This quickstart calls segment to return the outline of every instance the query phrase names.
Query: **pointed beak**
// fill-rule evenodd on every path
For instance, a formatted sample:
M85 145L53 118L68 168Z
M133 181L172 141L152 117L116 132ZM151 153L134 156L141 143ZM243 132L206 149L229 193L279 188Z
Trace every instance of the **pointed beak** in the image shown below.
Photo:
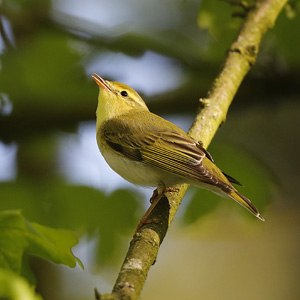
M101 88L106 89L110 91L112 91L111 86L110 88L109 82L100 77L98 74L94 73L94 75L92 75L92 77L98 85Z

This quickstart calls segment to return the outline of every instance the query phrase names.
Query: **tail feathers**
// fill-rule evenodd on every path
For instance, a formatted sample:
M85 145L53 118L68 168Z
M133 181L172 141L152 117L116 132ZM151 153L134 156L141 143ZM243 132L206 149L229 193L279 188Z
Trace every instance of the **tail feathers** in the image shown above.
M250 200L241 194L237 191L233 191L228 194L230 198L231 198L247 209L258 218L263 221L265 221L265 220L260 214L256 207L254 206Z

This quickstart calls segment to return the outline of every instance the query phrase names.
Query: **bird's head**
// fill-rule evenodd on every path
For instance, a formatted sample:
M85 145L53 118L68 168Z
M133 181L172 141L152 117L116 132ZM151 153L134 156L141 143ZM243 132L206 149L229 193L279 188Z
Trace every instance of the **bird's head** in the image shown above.
M95 73L92 76L98 85L100 89L98 100L97 116L97 120L101 122L109 118L116 117L134 109L143 110L149 111L144 101L136 91L130 87L122 83L105 80Z

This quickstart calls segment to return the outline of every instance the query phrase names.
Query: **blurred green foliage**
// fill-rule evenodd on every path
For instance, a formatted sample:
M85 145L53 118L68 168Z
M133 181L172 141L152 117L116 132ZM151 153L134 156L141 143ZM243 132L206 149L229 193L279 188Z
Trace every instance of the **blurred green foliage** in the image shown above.
M147 98L150 109L158 114L195 115L199 98L204 97L242 20L230 16L241 9L220 1L203 0L199 7L199 1L156 1L152 3L154 11L176 11L180 17L175 20L166 13L163 25L158 22L152 27L142 18L149 14L137 0L129 2L131 12L139 18L135 23L130 18L123 24L111 28L71 13L59 11L59 4L70 5L63 0L50 1L46 0L2 0L0 4L0 136L1 146L12 143L17 144L16 169L16 179L0 183L0 210L20 209L26 219L54 228L63 228L73 231L80 237L96 240L95 263L101 266L114 265L119 253L123 252L123 237L131 234L143 213L141 196L132 190L118 189L110 193L94 188L72 183L60 173L58 159L58 133L76 134L79 122L94 121L98 89L87 70L91 63L96 63L94 71L98 72L97 60L109 53L121 53L137 58L149 51L171 58L182 68L182 81L178 83L178 88ZM231 110L236 113L229 116L225 127L231 127L230 132L222 131L223 137L217 136L209 149L218 164L225 172L241 181L246 186L241 190L262 210L267 205L272 205L274 177L281 183L298 177L294 161L296 130L299 126L299 87L300 69L299 58L300 44L297 38L300 20L299 13L299 2L291 1L279 18L274 29L270 30L263 42L257 62L239 91ZM203 190L196 190L184 213L183 219L190 224L206 214L212 214L221 201L230 202ZM293 102L293 112L288 112L276 122L271 122L278 112ZM119 72L129 73L133 70L123 69L109 59L104 66ZM6 96L12 108L11 113L4 113ZM94 1L95 9L105 8L104 3ZM257 117L262 115L265 122L257 123ZM239 208L241 213L251 219L251 215ZM235 128L229 126L236 120L240 123ZM142 78L144 65L136 75ZM293 121L293 126L288 127L281 125ZM253 138L255 146L248 147ZM233 138L239 132L239 141ZM282 165L288 166L282 174ZM9 171L0 169L3 174ZM282 163L276 164L280 157Z
M23 277L19 276L15 273L4 269L0 269L0 295L6 296L2 298L4 299L8 299L21 300L25 299L30 300L41 300L42 298L41 296L36 294L34 290Z
M242 23L242 18L232 18L233 7L224 1L201 1L201 5L198 16L198 26L204 30L208 30L210 34L210 38L208 44L209 49L205 52L207 59L212 60L212 62L223 58L225 52L235 36L236 36L239 29ZM237 10L235 7L234 10Z
M0 235L1 254L0 265L2 269L7 269L23 276L33 283L34 279L29 267L28 264L26 255L34 255L56 263L62 263L74 268L77 262L82 263L71 253L71 248L77 244L77 240L74 234L65 230L54 229L34 223L28 222L19 211L2 211L0 215L0 226L1 230Z

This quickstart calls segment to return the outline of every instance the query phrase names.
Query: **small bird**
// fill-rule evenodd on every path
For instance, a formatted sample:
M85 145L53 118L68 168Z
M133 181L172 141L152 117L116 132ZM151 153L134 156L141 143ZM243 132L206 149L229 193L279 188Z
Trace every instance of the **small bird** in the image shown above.
M148 187L157 187L151 199L151 205L140 222L138 228L147 223L146 219L165 191L173 191L172 186L185 183L209 190L223 197L233 199L247 209L263 222L264 219L250 200L238 192L231 183L241 185L238 181L221 171L215 164L209 152L204 149L200 143L196 141L176 125L150 112L144 101L134 89L122 83L105 80L95 73L93 77L100 89L98 100L96 129L97 141L99 149L109 166L122 177L133 184Z

